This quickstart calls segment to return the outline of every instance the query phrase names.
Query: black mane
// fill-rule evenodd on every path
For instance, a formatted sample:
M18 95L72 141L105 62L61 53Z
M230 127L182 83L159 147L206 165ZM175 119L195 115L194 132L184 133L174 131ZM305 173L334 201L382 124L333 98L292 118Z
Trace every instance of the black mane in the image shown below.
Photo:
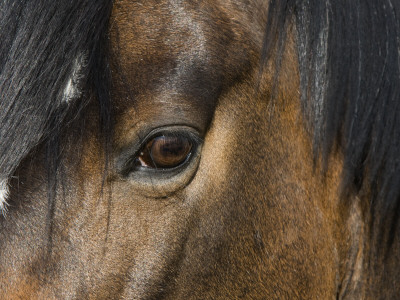
M282 29L293 23L296 27L303 111L314 137L314 148L316 159L321 158L325 165L329 155L336 150L342 151L344 158L343 187L345 198L357 196L368 202L367 206L371 215L371 256L370 267L374 268L380 264L385 265L383 273L386 282L393 282L392 274L397 274L398 260L395 253L399 250L400 178L400 62L399 58L400 42L400 2L389 0L369 0L357 1L338 0L332 1L310 0L271 0L269 10L269 19L266 32L263 59L269 59L274 49L279 48L285 38ZM388 263L391 255L396 263ZM388 262L382 264L382 259Z
M102 47L112 4L111 0L97 1L84 0L66 1L40 0L13 1L0 1L0 142L0 182L10 177L24 157L37 145L45 139L52 139L57 137L60 127L69 108L65 98L64 92L77 61L83 65L80 71L82 80L80 86L84 91L89 86L93 86L102 102L108 93L100 89L103 74L100 59L103 51Z

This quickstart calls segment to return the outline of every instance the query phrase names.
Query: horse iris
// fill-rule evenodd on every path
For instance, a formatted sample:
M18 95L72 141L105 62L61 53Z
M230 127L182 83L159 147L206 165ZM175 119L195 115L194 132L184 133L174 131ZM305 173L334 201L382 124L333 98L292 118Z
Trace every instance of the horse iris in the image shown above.
M191 152L192 148L192 143L187 137L177 136L169 136L163 135L152 139L148 142L144 148L139 154L137 160L139 166L151 168L160 168L165 169L177 167L185 161L186 161Z

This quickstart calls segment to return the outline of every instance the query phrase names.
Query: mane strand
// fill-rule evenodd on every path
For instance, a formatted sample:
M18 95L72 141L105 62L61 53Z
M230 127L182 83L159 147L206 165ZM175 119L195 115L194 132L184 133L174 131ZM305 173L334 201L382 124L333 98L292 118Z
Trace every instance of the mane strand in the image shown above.
M106 31L112 4L112 0L94 1L85 0L63 1L43 0L9 1L0 1L0 73L0 175L1 191L0 208L4 206L7 189L7 182L23 158L37 145L50 137L57 135L72 102L80 97L82 90L87 90L92 83L99 67L97 62L98 48Z

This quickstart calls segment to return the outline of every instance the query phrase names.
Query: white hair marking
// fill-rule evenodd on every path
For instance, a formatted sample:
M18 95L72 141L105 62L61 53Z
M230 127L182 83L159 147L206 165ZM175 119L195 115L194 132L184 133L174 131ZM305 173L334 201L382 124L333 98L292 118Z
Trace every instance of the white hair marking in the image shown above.
M9 195L9 189L7 180L0 180L0 214L1 214L5 215L7 212L7 208L8 204L7 203L7 199Z
M81 82L84 76L83 77L83 72L86 67L87 60L85 54L81 54L77 56L77 57L74 61L72 71L72 73L67 82L63 92L63 102L66 102L68 104L72 101L80 97L82 92L81 87Z

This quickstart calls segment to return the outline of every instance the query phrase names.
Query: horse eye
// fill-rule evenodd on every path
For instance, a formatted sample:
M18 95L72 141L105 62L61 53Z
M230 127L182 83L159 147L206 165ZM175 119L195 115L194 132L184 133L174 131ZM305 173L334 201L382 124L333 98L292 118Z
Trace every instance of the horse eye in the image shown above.
M169 169L177 167L186 161L190 156L193 145L191 140L189 138L181 136L173 136L163 135L151 139L139 153L137 156L135 165L138 167L144 167L156 169Z

